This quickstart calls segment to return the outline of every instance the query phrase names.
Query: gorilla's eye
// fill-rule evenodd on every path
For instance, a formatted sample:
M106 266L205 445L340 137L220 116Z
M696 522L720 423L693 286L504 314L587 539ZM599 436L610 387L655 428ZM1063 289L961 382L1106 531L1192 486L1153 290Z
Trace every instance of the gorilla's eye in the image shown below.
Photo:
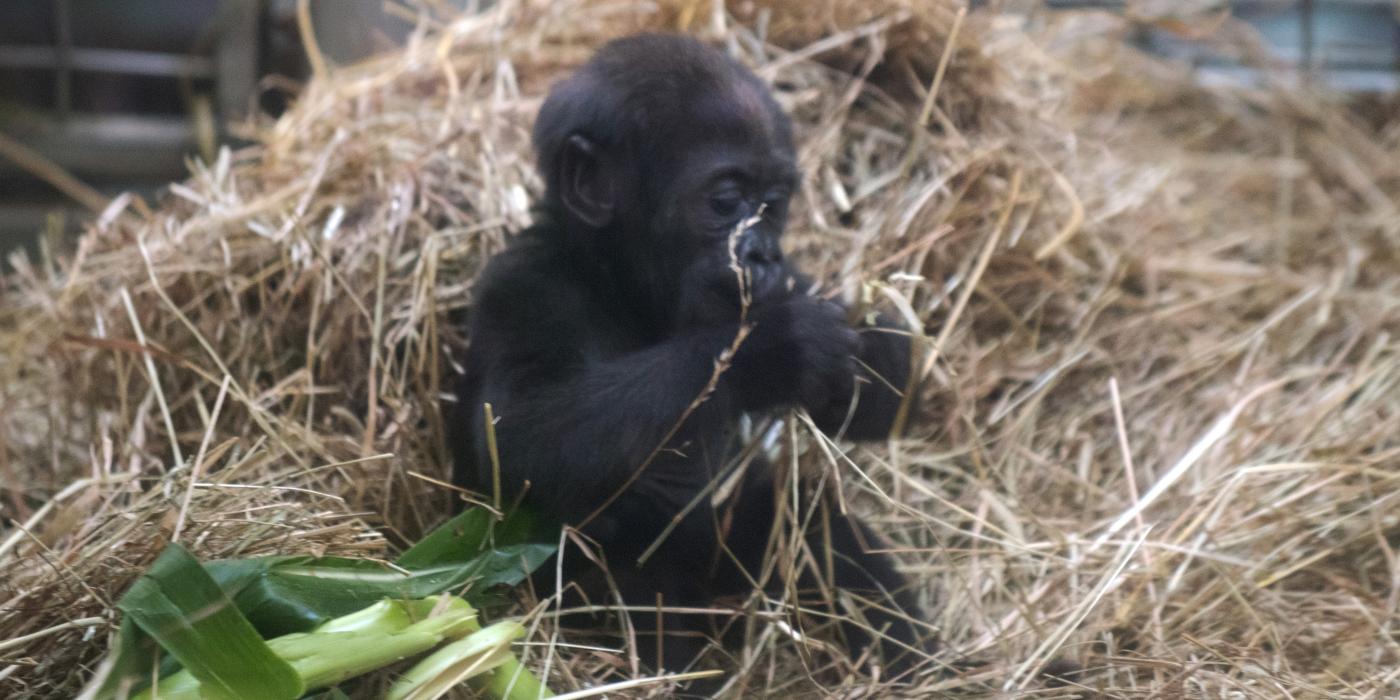
M743 195L736 189L725 189L712 195L709 200L709 204L713 212L720 217L730 219L737 216L743 204Z

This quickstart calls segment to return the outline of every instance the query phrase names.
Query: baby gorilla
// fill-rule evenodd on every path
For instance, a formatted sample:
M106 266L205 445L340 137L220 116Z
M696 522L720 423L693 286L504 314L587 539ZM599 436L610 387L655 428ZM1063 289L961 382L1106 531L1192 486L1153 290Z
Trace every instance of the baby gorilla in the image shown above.
M639 636L658 631L656 607L705 608L764 586L772 593L840 588L862 603L860 610L828 610L848 618L840 632L854 653L873 644L880 658L900 669L931 647L908 586L867 526L822 507L806 538L813 555L785 582L764 567L781 504L772 466L760 458L738 459L740 419L801 407L828 433L858 439L883 439L891 429L910 370L910 338L888 328L852 329L840 307L807 294L812 285L785 260L779 244L791 196L799 180L790 123L760 79L721 52L682 36L640 35L609 43L575 74L555 86L538 115L533 136L545 192L536 223L492 260L476 287L467 354L452 425L458 483L486 492L493 486L483 405L492 405L503 495L522 498L600 544L615 588L634 611L633 625ZM653 667L685 668L705 647L721 616L678 612L661 615L662 643L645 639L638 649ZM590 574L574 555L565 575L586 581ZM819 609L834 602L805 595L802 603ZM731 478L736 464L745 462L743 476ZM607 590L583 585L590 596Z

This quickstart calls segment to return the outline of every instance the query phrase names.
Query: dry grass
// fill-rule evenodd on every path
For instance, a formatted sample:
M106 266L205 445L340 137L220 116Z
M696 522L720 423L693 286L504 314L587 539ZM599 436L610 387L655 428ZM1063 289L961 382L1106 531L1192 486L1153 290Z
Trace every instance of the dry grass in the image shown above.
M911 418L909 440L853 450L837 464L845 497L897 542L950 647L942 661L971 656L988 664L969 674L927 677L914 696L1007 697L1251 698L1400 697L1400 471L1400 123L1365 124L1321 98L1283 90L1206 90L1124 46L1126 22L1101 15L959 16L953 0L738 1L726 17L708 0L653 3L503 0L486 15L449 20L419 17L423 30L405 51L360 66L327 68L283 119L255 126L256 145L202 165L151 209L124 198L107 209L72 254L24 264L5 279L0 311L0 696L71 697L104 650L116 616L111 603L172 537L211 557L302 551L386 557L445 515L452 494L432 481L447 474L436 400L448 383L475 272L527 220L533 176L527 130L547 84L607 38L642 28L677 28L723 39L774 83L799 124L806 183L795 208L791 247L848 299L871 293L927 326L925 409ZM818 695L814 672L833 695L893 696L817 646L800 655L778 626L764 622L734 673L745 697ZM556 646L545 655L557 691L632 675L624 654ZM1038 689L1032 671L1055 656L1086 665L1085 688ZM820 450L804 450L805 469L832 469ZM533 641L550 641L552 625L543 617ZM785 449L813 445L800 428ZM654 684L628 693L664 695Z

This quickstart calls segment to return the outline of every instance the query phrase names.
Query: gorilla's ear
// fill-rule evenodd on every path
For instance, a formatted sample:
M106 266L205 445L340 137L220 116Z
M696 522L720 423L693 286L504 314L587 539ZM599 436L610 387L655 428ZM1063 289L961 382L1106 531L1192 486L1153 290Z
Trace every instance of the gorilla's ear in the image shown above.
M613 219L617 202L617 189L616 174L603 157L596 145L585 137L576 134L569 137L563 146L558 162L559 174L560 201L571 214L589 226L599 228L609 225Z

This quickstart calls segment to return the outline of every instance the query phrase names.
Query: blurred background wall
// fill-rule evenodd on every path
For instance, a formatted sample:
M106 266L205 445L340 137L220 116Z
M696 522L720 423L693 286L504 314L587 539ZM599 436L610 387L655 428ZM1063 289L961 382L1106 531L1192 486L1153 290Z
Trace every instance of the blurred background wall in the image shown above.
M238 142L238 125L255 110L277 115L309 72L298 31L296 0L5 0L0 3L0 254L20 245L33 246L43 231L57 236L77 230L86 211L83 205L33 173L38 166L25 157L34 153L107 197L129 189L147 195L184 174L186 157L212 157L220 143ZM321 49L331 60L345 64L400 43L413 27L407 19L386 11L384 0L335 0L312 2L311 20ZM464 9L473 2L457 0L448 4Z

